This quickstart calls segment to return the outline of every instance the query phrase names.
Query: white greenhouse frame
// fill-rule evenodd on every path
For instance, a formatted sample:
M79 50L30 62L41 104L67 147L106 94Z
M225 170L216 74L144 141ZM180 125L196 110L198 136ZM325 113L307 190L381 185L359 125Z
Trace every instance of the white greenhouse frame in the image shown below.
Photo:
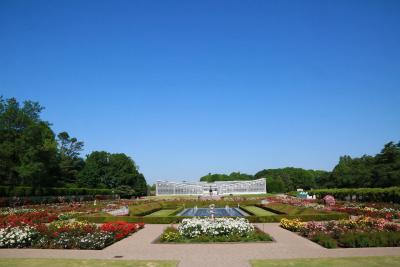
M266 179L264 178L254 180L238 181L217 181L212 183L202 182L180 182L158 181L156 183L156 196L167 195L224 195L255 194L264 194L267 192L266 187Z

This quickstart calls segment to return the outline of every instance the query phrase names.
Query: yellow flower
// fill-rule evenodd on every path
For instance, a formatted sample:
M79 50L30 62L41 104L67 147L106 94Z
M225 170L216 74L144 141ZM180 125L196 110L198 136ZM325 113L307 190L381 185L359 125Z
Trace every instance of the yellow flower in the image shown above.
M306 224L299 219L294 219L292 220L284 218L282 220L281 218L280 224L282 228L292 231L298 231L302 229L305 225Z

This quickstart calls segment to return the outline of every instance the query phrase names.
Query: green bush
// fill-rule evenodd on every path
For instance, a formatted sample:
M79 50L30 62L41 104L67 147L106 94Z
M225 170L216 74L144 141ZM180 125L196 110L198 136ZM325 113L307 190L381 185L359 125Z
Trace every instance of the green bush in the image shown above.
M165 229L163 233L160 237L160 241L163 242L179 242L182 238L182 237L179 233L177 229L173 227L169 227Z
M326 234L320 233L322 234L318 234L313 237L312 240L313 241L317 243L326 248L337 248L338 244L337 245L337 240L336 240L328 235Z
M340 235L338 241L341 247L359 248L360 247L395 247L400 246L400 232L370 232L366 233L347 233Z
M163 205L157 202L152 202L150 203L135 205L133 205L129 207L130 215L133 216L145 216L157 211L163 209Z
M262 207L267 210L274 212L274 213L292 215L308 215L321 214L325 214L326 212L318 210L316 210L312 208L303 207L299 207L287 204L279 203L271 203L265 206L257 205Z
M93 196L96 195L107 195L118 194L119 192L118 190L106 189L79 188L47 188L45 187L35 188L23 186L12 187L10 186L0 186L0 197L18 197L41 196L65 196L80 195L78 196L89 195Z
M178 207L180 208L176 208L176 210L172 213L168 216L174 216L178 214L179 213L185 209L182 207Z
M385 202L391 202L400 203L400 187L390 187L388 188L356 188L326 189L322 189L312 190L308 192L311 194L315 194L318 198L322 198L326 195L333 195L335 198L344 200L350 197L350 198L354 197L360 201Z
M340 213L329 213L325 214L303 215L285 215L263 216L247 216L246 219L248 219L250 222L257 223L281 222L280 221L282 218L293 219L299 218L303 221L320 221L333 220L348 219L349 215L348 214Z

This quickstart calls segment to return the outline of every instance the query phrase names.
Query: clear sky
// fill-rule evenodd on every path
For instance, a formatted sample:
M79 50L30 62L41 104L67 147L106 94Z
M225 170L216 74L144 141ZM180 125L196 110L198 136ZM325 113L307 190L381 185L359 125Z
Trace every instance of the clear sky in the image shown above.
M94 150L126 153L134 159L150 184L158 179L177 180L195 180L209 172L228 173L235 171L254 173L262 169L288 166L332 170L341 155L358 156L377 153L387 141L400 141L400 1L349 1L265 1L163 1L87 1L39 1L0 0L0 95L38 101L46 108L42 118L51 122L56 133L65 130L85 143L84 155Z

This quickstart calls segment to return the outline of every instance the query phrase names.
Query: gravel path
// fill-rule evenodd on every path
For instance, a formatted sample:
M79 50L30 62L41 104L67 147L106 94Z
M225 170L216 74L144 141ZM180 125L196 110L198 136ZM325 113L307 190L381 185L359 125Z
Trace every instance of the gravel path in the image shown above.
M295 234L280 228L278 223L269 223L267 224L257 224L258 227L271 235L275 240L275 242L267 243L247 243L225 244L156 244L152 243L168 225L146 225L145 228L127 238L99 251L71 250L27 249L0 249L0 258L73 258L96 259L110 259L121 255L123 259L180 260L179 267L196 267L211 266L216 267L221 266L238 267L249 266L250 259L305 258L334 257L365 256L372 256L395 255L400 256L400 247L394 248L368 248L334 249L326 249L310 241Z

